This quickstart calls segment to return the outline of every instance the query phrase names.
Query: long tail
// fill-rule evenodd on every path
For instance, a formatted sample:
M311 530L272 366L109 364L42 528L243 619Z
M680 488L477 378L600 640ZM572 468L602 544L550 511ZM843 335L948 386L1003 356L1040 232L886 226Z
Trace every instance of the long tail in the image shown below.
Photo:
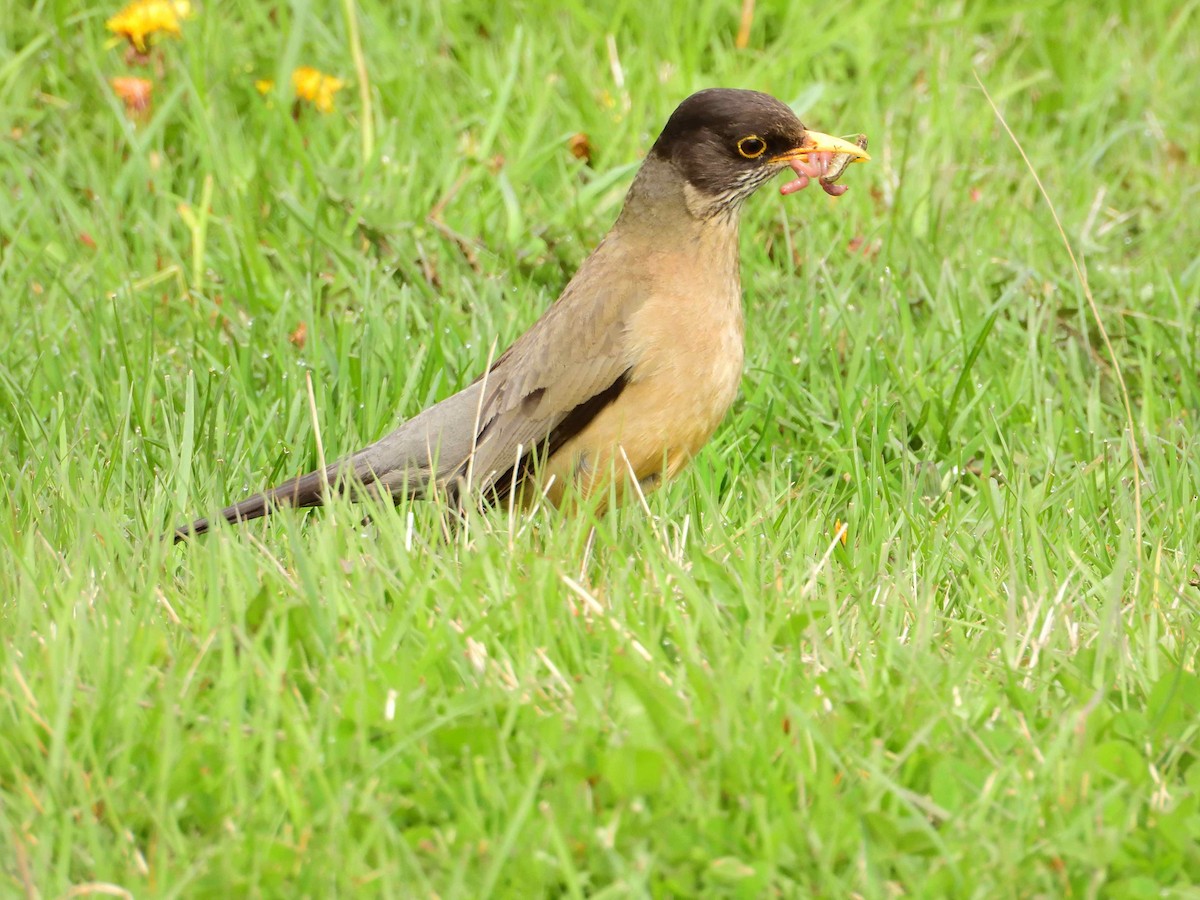
M281 507L310 507L322 505L328 497L348 493L355 496L405 493L414 496L424 496L439 456L448 477L437 482L442 488L471 454L475 441L475 425L482 383L476 382L453 396L427 409L375 443L354 454L341 458L324 469L304 474L221 510L220 517L233 524L262 517ZM211 522L206 517L174 529L175 543L210 530Z
M330 494L338 494L345 490L347 481L357 474L347 460L331 465L327 469L314 471L289 480L267 491L257 494L224 508L219 514L227 523L234 524L266 516L275 509L283 506L299 508L321 506ZM210 531L211 521L207 518L199 518L189 524L180 526L174 530L174 543ZM371 479L369 472L358 480L358 484L370 483Z

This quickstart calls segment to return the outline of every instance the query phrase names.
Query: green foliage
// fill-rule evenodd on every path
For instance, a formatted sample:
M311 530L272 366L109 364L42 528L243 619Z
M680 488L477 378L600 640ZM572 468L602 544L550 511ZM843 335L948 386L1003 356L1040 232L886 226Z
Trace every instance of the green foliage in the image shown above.
M370 106L363 105L343 4L206 3L138 69L105 40L106 9L51 0L0 1L0 451L8 508L0 534L0 894L94 892L98 882L147 896L1183 896L1200 878L1200 676L1196 675L1200 383L1198 5L928 4L757 5L748 48L735 48L741 3L532 3L357 3ZM597 523L540 510L527 520L496 511L451 530L429 505L293 513L174 548L161 538L173 524L317 463L317 434L329 456L356 448L467 381L543 310L612 221L637 162L678 100L711 84L760 88L790 101L814 128L869 135L874 160L847 173L847 196L756 197L742 228L748 363L740 400L714 441L674 485ZM1081 258L1116 359L1111 359L1043 199L975 82L978 73L1037 169ZM347 80L330 115L292 106L290 72L308 64ZM128 118L108 79L130 73L154 80L153 108L144 123ZM1129 386L1137 469L1114 363ZM578 132L588 134L590 165L569 152Z

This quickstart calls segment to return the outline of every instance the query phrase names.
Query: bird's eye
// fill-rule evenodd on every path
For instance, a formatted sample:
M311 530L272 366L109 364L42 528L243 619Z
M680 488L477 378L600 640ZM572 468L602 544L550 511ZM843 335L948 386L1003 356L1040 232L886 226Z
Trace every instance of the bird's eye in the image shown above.
M737 144L737 148L740 155L747 159L755 159L761 156L766 150L766 144L761 138L756 135L749 135L739 140Z

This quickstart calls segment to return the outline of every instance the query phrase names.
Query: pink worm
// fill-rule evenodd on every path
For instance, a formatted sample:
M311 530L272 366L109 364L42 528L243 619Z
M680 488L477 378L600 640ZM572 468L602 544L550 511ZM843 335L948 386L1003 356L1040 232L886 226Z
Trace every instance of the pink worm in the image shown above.
M827 152L810 153L806 159L795 159L790 161L789 165L798 176L781 187L779 192L783 195L789 195L807 187L811 179L820 179L827 171L833 159L834 154ZM847 191L849 186L819 182L823 190L831 196L839 196Z

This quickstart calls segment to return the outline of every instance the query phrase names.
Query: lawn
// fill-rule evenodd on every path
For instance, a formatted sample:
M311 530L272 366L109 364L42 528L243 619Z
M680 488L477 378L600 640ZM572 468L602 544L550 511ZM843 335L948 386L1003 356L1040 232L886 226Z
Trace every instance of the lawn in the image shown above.
M758 3L740 48L741 2L553 3L207 0L142 58L104 28L118 4L0 0L0 455L8 510L0 527L0 896L271 897L1186 897L1200 884L1200 214L1200 3ZM433 504L291 512L174 547L164 536L176 524L370 441L473 378L548 305L614 219L636 166L677 102L714 84L772 92L821 132L870 135L872 162L849 169L845 197L763 191L749 203L741 234L748 354L740 398L709 446L668 488L602 519L490 511L448 529ZM297 66L327 72L325 112L293 94ZM149 108L126 108L111 79L149 79Z

